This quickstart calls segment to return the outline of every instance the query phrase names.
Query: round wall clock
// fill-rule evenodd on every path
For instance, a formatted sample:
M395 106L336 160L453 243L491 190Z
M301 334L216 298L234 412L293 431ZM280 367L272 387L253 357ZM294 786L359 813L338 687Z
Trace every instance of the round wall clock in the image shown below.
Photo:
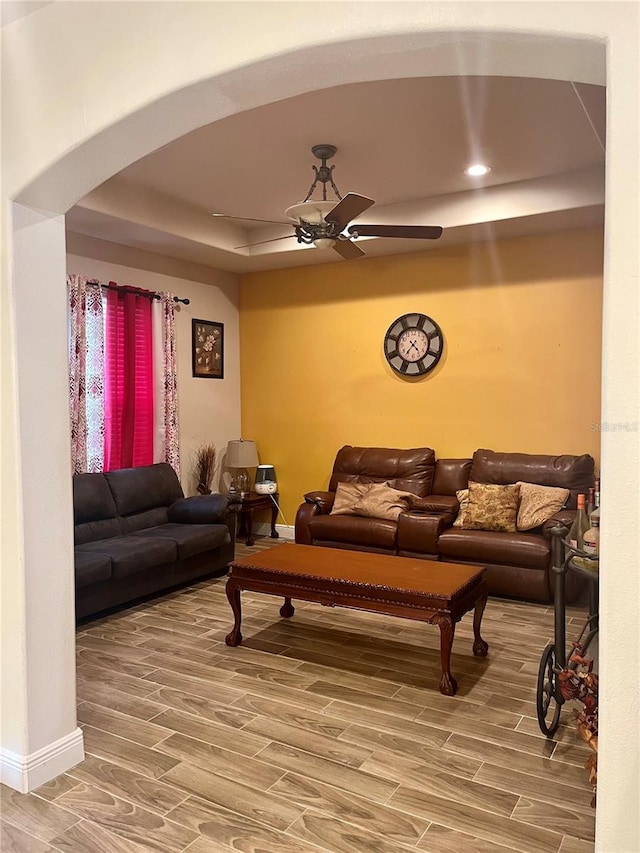
M393 371L405 376L421 376L434 369L440 359L443 349L443 337L441 329L434 320L424 314L410 313L401 316L392 323L386 333L384 340L384 354Z

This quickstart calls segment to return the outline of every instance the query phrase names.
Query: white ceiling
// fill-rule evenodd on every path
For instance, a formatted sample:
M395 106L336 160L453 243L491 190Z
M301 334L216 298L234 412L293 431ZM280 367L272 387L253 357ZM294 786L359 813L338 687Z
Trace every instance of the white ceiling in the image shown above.
M365 223L442 225L446 231L439 241L361 238L358 242L368 256L430 249L442 245L602 223L604 195L605 91L602 87L558 81L519 78L433 77L351 84L317 91L241 113L194 131L131 165L80 201L67 214L68 230L236 272L343 261L336 252L299 245L293 236L247 249L237 247L294 233L292 227L210 216L212 212L286 223L284 208L304 199L314 178L311 145L330 142L339 148L331 163L339 193L358 192L377 201L360 219ZM493 169L486 178L468 178L463 169L480 160Z
M2 27L6 26L50 4L55 0L1 0L0 5L0 23Z

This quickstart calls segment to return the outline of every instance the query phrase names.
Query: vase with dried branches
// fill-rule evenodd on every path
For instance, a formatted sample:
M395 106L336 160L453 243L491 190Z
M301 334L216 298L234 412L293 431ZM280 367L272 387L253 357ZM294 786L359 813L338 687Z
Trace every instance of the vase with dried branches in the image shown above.
M203 444L196 450L194 458L194 466L197 483L196 487L199 494L210 494L215 470L216 456L216 447L212 444Z

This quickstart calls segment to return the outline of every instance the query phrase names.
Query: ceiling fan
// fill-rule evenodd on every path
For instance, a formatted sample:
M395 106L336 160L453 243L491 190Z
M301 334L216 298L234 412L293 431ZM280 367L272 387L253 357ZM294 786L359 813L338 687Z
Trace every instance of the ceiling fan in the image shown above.
M284 211L294 226L294 234L236 247L243 248L295 237L299 243L312 244L318 248L332 248L345 259L355 259L366 254L353 241L360 237L388 237L416 239L437 239L444 233L441 226L384 225L348 224L375 203L371 198L349 192L343 199L333 179L333 166L327 166L327 161L335 155L338 147L328 144L314 145L311 150L315 157L321 161L321 167L314 165L315 178L303 202L291 206ZM319 182L322 186L322 200L314 201L310 198ZM338 201L327 200L327 183L331 187ZM289 224L270 220L251 220L239 217L225 217L250 221L272 222L276 224ZM219 217L225 214L212 214Z

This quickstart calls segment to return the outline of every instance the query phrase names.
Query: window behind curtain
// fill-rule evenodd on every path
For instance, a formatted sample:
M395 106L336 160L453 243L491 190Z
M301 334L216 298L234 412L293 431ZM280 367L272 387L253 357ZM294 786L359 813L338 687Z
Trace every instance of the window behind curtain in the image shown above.
M104 471L153 464L154 412L152 340L152 301L135 288L122 288L107 291L105 358L105 447Z

